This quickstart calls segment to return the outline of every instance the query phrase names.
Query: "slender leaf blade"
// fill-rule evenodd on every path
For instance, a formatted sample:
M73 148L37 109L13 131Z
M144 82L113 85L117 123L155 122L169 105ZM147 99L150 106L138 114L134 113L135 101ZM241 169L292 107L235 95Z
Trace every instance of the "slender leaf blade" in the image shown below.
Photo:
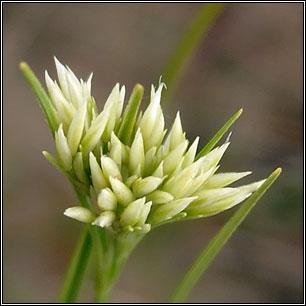
M59 124L56 115L56 111L53 105L52 104L50 99L36 76L27 63L23 62L21 62L19 66L24 76L31 87L36 97L37 98L46 118L53 135L54 137L54 133L58 128Z
M211 139L196 156L196 160L210 152L216 145L224 135L235 122L241 115L243 111L243 109L241 108L223 125L220 129Z
M144 90L143 86L139 84L136 84L133 90L128 103L125 110L120 128L118 134L119 139L125 144L128 144L133 131L134 125L135 124L138 111L140 105Z
M255 205L258 201L276 180L282 171L281 168L277 168L267 179L263 185L243 204L225 224L219 232L218 232L204 249L189 270L185 275L180 283L176 289L170 300L171 303L182 303L188 295L206 269L219 252L224 245L228 240L250 211Z
M173 91L174 85L178 80L184 69L187 65L192 56L195 52L198 45L205 37L224 8L225 3L207 3L202 6L193 20L191 25L182 37L172 56L169 61L168 61L163 73L163 80L167 85L167 87ZM167 94L169 97L169 89Z
M92 245L91 235L90 234L87 225L79 239L75 250L67 271L58 299L58 303L75 303L79 290L84 274L87 264Z

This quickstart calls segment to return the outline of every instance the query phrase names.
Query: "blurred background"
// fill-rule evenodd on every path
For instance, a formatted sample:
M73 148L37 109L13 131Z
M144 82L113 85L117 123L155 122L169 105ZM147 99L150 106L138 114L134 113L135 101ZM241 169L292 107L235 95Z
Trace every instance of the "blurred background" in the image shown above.
M233 128L232 143L221 164L221 171L237 171L252 170L254 174L241 182L246 183L265 177L279 165L284 169L282 175L244 222L207 271L190 296L187 302L244 303L303 303L303 80L303 3L233 3L228 5L192 58L165 110L168 126L173 119L177 110L181 110L182 123L190 140L200 135L202 147L234 112L243 107L245 112ZM55 79L54 54L80 77L85 78L94 71L93 94L100 108L116 82L126 84L128 95L137 81L146 87L145 102L148 101L150 83L158 84L159 77L185 31L202 4L196 3L170 3L125 4L121 3L69 4L3 3L3 86L4 132L3 146L4 182L3 186L4 238L4 302L53 302L56 298L65 269L82 225L65 217L62 212L77 201L67 180L43 158L41 150L55 151L52 138L37 102L17 66L22 59L28 62L43 83L46 68ZM235 210L234 209L211 218L189 221L162 227L150 232L137 248L125 268L120 279L111 296L111 302L165 302L184 273L203 247ZM80 302L91 301L93 290L91 266L86 276L88 280L82 288Z

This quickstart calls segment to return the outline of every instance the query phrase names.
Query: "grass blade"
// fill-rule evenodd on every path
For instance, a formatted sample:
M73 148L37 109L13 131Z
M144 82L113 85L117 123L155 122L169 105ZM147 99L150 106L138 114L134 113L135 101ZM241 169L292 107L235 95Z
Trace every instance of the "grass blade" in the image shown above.
M134 88L128 103L125 110L120 128L118 134L119 139L125 144L129 144L130 138L132 134L138 111L140 105L144 90L143 86L139 84L136 84Z
M84 274L88 260L91 249L92 243L91 236L89 233L87 225L80 237L70 263L62 286L58 300L58 303L71 303L75 302Z
M213 238L207 246L196 260L184 277L172 296L170 300L171 303L182 303L199 279L202 274L234 232L250 211L254 207L257 202L274 182L277 179L281 172L281 168L277 168L268 178L262 186L242 205L226 223L223 227Z
M222 11L225 5L224 3L205 3L202 7L197 14L188 30L186 31L181 40L167 64L162 75L163 75L163 80L166 84L168 88L173 90L174 83L178 80L183 71L191 57L194 53L197 47L201 41L205 37L219 15ZM168 89L167 95L169 95L169 91Z
M30 68L27 63L23 62L21 62L19 66L21 71L31 87L36 97L37 98L47 120L49 126L52 132L53 136L59 125L58 121L56 117L56 111L53 105L52 104L50 99L38 79Z
M196 160L210 152L220 140L229 129L241 115L243 111L243 109L241 108L227 121L213 137L196 156Z

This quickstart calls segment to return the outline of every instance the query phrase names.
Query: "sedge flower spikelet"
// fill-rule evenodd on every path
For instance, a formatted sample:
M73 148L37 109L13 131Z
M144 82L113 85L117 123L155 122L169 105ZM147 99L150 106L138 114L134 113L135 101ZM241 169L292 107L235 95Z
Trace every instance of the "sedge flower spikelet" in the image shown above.
M136 84L126 108L124 105L126 88L116 83L100 113L91 92L92 73L86 82L77 78L70 68L63 65L55 58L58 81L53 81L46 71L45 78L50 100L54 106L56 118L59 124L54 136L58 159L57 166L68 176L70 180L88 199L90 207L75 206L66 209L64 214L79 221L110 229L114 232L128 232L147 233L152 227L172 221L205 217L217 214L242 202L261 186L265 180L238 187L227 187L232 183L250 174L249 170L245 172L216 173L219 168L219 163L230 143L228 138L224 144L209 151L203 156L197 156L199 137L190 142L187 138L182 126L181 116L178 112L168 133L165 127L165 121L161 105L162 90L165 86L161 81L157 89L152 85L149 105L143 111L139 112L143 89L142 85ZM49 153L44 152L45 157L54 159Z

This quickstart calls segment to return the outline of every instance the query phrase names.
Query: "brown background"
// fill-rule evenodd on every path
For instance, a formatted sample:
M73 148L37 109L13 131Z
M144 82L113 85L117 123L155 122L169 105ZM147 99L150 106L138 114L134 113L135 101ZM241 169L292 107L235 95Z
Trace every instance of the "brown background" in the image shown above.
M303 300L302 277L302 218L303 214L302 193L302 131L303 119L302 46L303 7L301 3L247 4L228 4L228 6L192 59L166 109L166 119L169 125L177 109L181 110L183 125L190 140L201 135L201 146L241 106L246 111L233 128L232 143L223 160L221 170L232 171L253 170L254 174L243 182L261 179L278 166L284 167L282 176L250 215L211 266L189 298L188 302L258 302L297 303ZM146 97L151 83L157 83L162 70L184 31L201 5L196 3L176 4L155 3L147 4L55 4L16 4L4 3L4 47L3 51L4 73L4 138L3 142L4 186L4 302L53 302L81 225L63 216L63 210L77 202L67 181L42 157L41 150L54 151L53 140L34 97L18 70L18 63L25 59L43 82L44 68L55 78L53 54L71 67L79 77L85 78L94 70L93 94L101 108L113 85L118 81L126 85L128 94L136 82L141 82L147 88ZM234 211L232 210L216 217L162 227L150 233L131 257L111 297L111 302L165 302L185 270L208 240ZM88 269L87 282L82 291L81 301L90 301L92 294L92 269Z

